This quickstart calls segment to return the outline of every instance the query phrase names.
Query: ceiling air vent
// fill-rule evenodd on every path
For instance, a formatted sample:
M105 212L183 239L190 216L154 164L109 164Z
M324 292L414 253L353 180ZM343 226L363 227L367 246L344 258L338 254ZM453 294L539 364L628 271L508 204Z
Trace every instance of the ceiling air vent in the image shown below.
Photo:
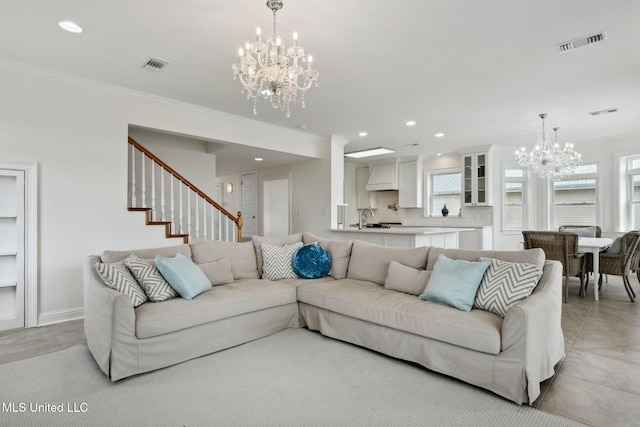
M619 110L616 108L610 108L612 109L608 109L590 112L588 114L592 116L596 116L601 115L613 113L617 112Z
M596 43L598 43L606 40L606 31L598 33L576 39L569 41L556 45L557 50L561 53L567 52L582 47Z
M153 71L161 71L165 66L169 64L169 62L167 61L155 58L149 58L141 68Z

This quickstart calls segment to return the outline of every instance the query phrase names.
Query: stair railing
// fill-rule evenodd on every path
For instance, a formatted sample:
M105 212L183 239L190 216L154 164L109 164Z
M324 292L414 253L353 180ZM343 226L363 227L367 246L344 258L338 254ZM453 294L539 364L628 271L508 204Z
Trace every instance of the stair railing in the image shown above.
M188 243L189 237L206 240L242 241L242 216L241 212L234 216L181 175L136 141L129 136L130 151L129 172L129 211L147 211L147 224L166 225L166 237L182 237L184 242Z

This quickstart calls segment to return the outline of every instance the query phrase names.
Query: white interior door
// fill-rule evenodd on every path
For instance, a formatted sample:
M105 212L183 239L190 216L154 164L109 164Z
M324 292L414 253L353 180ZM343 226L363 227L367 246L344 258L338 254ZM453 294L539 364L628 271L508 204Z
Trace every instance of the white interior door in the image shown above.
M242 174L241 179L241 209L243 221L242 235L244 240L251 239L251 237L257 233L257 177L255 172L251 173Z
M25 326L25 200L25 171L0 169L0 330L20 328Z
M263 224L264 236L277 236L290 234L290 181L288 177L285 178L265 179L263 183Z

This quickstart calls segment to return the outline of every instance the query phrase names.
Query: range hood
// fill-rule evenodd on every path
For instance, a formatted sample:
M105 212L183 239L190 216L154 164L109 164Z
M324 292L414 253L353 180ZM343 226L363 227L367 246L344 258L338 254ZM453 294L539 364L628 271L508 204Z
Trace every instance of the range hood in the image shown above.
M374 191L397 190L399 189L398 180L398 159L388 160L369 164L369 179L366 186L366 191Z

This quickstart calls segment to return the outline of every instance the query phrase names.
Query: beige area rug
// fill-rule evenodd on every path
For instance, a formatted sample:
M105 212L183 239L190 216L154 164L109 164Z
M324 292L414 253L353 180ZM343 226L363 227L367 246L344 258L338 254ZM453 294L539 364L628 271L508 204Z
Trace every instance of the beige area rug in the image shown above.
M582 424L525 406L519 406L483 390L412 365L303 329L289 329L268 337L164 369L111 383L97 367L86 346L81 345L57 352L0 366L0 426L350 426L577 426Z

